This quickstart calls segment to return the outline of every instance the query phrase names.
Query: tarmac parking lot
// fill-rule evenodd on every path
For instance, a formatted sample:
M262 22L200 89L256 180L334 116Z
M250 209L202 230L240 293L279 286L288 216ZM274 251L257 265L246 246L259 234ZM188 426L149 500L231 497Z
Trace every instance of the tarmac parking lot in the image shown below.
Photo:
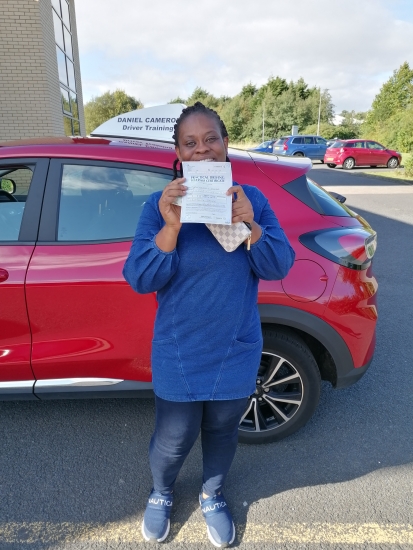
M327 383L323 383L320 405L311 421L299 432L278 443L261 446L240 445L226 487L226 495L237 526L237 536L234 546L243 549L333 550L368 549L408 549L413 547L413 358L413 185L367 176L360 171L331 170L317 163L309 174L316 182L347 197L346 205L364 217L378 233L378 247L374 262L379 288L379 318L375 359L364 377L353 387L336 391ZM151 485L147 453L154 417L153 400L104 400L36 402L0 402L0 550L98 550L143 548L147 546L140 533L140 524ZM197 500L201 480L200 465L200 445L197 441L181 473L176 486L177 501L166 548L210 549Z

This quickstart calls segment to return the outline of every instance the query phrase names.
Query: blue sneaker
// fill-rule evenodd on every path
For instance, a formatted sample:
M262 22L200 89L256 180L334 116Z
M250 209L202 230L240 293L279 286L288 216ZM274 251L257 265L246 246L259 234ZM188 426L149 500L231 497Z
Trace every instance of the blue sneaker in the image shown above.
M199 497L202 512L206 522L208 538L213 545L219 548L225 548L234 542L235 536L235 528L232 517L225 499L221 493L217 495L203 499L201 493Z
M173 501L173 493L162 493L152 489L152 490L149 496L142 524L142 534L145 540L149 542L163 542L169 534L170 526L170 517Z

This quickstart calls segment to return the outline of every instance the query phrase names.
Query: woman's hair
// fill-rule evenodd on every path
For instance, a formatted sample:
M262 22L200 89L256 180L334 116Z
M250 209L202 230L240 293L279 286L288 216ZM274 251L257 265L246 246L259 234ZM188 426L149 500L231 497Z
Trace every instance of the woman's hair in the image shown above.
M214 119L218 124L222 138L228 137L228 133L224 123L216 111L205 106L205 105L198 101L193 105L184 109L179 117L176 122L174 129L174 133L172 137L174 141L175 146L179 146L178 140L179 130L182 123L185 119L194 114L202 114L209 117ZM180 159L176 159L173 164L174 176L174 180L178 177L182 177L182 172L180 169L180 174L178 175L177 165ZM226 159L229 162L228 156Z
M183 121L190 116L194 114L202 114L214 119L218 123L220 130L222 138L228 137L228 133L224 123L216 111L205 106L205 105L198 101L193 105L184 109L179 117L176 122L174 129L174 133L172 137L174 140L175 146L179 146L178 139L179 129Z

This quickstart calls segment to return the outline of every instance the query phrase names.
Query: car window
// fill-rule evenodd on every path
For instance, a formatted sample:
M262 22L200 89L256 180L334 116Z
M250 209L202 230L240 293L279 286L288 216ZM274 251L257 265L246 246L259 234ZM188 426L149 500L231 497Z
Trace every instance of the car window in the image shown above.
M326 191L316 183L304 175L303 175L283 186L283 189L287 191L314 211L326 216L332 216L349 217L353 216L352 212L343 204L339 202Z
M314 142L313 138L311 137L304 137L303 140L304 138L304 143L307 144L313 144Z
M338 216L342 217L351 215L351 211L343 204L339 202L328 193L327 191L312 180L307 177L307 183L308 187L314 198L317 202L323 211L324 215L331 216Z
M316 137L315 139L317 144L326 145L327 143L328 142L324 139L320 137Z
M34 166L12 166L8 167L2 166L0 169L0 241L18 241L21 224L25 205L33 175Z
M367 144L367 148L377 150L384 150L384 147L377 143L378 142L367 141L366 144Z
M303 138L301 137L297 137L292 140L293 145L294 144L302 144L303 142Z
M62 171L62 176L58 226L58 241L90 241L130 239L134 236L138 220L144 205L148 198L153 192L162 190L171 179L170 175L144 170L102 166L75 165L65 164Z
M361 148L366 148L366 145L364 141L359 141L361 142L354 142L354 143L353 147L358 149Z

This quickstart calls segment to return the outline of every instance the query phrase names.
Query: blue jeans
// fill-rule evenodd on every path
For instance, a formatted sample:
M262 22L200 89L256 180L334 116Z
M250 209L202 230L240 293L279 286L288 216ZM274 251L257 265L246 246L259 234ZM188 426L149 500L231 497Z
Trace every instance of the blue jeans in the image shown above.
M156 408L156 421L155 430L150 443L149 452L150 465L153 477L154 489L161 492L167 492L172 490L177 476L200 431L201 435L203 459L203 484L202 491L209 496L214 495L221 491L235 454L238 440L238 425L247 403L247 398L232 400L214 401L176 402L164 400L156 396L155 400Z

